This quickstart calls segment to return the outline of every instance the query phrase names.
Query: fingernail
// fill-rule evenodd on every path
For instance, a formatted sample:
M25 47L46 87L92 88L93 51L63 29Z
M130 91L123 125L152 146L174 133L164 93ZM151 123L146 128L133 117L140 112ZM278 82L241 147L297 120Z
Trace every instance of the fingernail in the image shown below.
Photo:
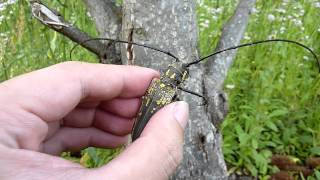
M174 110L173 114L174 112L174 117L184 130L186 126L188 121L189 113L189 107L188 103L187 103L184 101L177 101L179 102L175 102L175 105L173 109Z

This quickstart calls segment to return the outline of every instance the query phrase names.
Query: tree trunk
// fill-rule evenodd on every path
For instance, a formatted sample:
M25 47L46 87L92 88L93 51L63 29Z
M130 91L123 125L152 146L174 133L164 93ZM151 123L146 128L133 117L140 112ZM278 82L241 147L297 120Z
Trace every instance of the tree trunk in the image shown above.
M227 172L221 149L222 140L221 135L215 126L221 122L226 114L226 99L222 89L222 85L225 78L234 58L236 50L211 59L204 66L200 64L195 65L190 68L190 76L186 83L184 88L191 90L200 94L204 94L209 101L207 106L198 106L202 103L202 99L186 93L181 93L180 99L187 101L190 105L190 115L189 124L185 132L184 159L176 172L170 179L227 179ZM198 40L198 34L195 7L195 2L191 0L146 0L142 1L130 0L123 0L122 23L120 35L120 39L141 43L166 50L177 56L182 62L190 62L198 58L197 44ZM123 45L121 47L121 59L123 64L131 64L153 68L159 70L166 68L169 64L173 62L172 58L161 53L152 50L134 46L130 47ZM235 13L223 30L223 34L219 43L218 49L228 47L232 45L238 44L242 37L249 18L250 7L254 4L255 0L241 0ZM104 10L109 9L107 13L96 9L97 3L100 8L109 4L102 0L85 0L91 13L95 17L99 32L106 36L113 37L107 33L110 26L107 19L103 20L104 14L109 18L112 9L105 7ZM114 24L112 18L110 24Z
M138 1L132 0L124 0L123 5L122 39L126 40L131 38L135 42L144 43L167 50L176 55L182 62L190 62L198 58L197 46L198 38L197 24L194 1L190 0L161 0L163 1L151 0ZM227 177L226 168L220 146L221 144L221 137L217 130L212 124L208 116L206 116L206 111L204 106L198 106L202 103L202 99L182 92L180 98L188 102L191 110L188 129L186 129L185 138L184 158L183 162L171 179L224 179ZM158 52L138 47L133 47L133 59L128 59L126 55L130 52L125 48L122 48L122 60L126 65L130 61L137 65L154 68L160 70L166 68L169 64L173 62L173 59ZM185 88L203 95L203 70L200 64L190 67L190 76L188 80L185 84Z

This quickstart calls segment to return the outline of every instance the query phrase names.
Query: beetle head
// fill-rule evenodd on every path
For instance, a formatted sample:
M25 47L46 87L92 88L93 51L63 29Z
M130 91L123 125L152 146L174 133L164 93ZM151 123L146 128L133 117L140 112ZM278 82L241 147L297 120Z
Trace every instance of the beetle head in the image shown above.
M172 64L168 66L168 67L161 76L160 78L162 82L168 85L177 86L183 82L186 79L188 75L188 70L185 64L184 64L180 62L176 62Z

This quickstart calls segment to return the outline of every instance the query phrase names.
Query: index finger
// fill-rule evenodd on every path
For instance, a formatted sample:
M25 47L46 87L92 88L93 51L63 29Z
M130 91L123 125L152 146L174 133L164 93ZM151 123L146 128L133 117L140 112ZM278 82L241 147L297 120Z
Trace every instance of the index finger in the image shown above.
M112 65L93 64L77 62L69 62L56 65L21 76L5 82L0 85L0 99L12 103L17 103L29 111L46 120L56 120L62 118L82 101L104 101L112 99L116 97L131 98L139 97L143 95L154 77L158 76L157 72L151 69L134 66Z

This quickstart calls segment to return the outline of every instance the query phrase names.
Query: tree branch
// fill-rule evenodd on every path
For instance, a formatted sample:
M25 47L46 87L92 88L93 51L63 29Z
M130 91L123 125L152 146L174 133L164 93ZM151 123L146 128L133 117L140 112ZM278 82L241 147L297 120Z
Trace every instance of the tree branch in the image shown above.
M32 0L34 1L30 1L31 8L33 16L37 19L43 24L67 37L73 41L79 44L83 47L95 54L101 59L106 57L107 53L108 46L99 41L90 41L85 43L81 43L85 41L85 40L92 39L92 37L86 33L82 31L65 20L56 10L52 9L51 9L37 0Z
M204 80L208 83L205 83L204 90L207 98L209 99L207 109L207 113L211 115L212 122L217 128L225 117L227 113L227 100L226 96L222 90L224 81L227 75L229 69L232 64L236 54L237 50L233 50L212 57L208 59L204 66L204 72L205 70ZM234 14L225 25L223 29L221 37L217 47L215 51L234 46L239 44L245 32L249 19L251 10L254 6L256 0L240 0L238 5Z
M94 20L98 31L101 37L117 39L119 39L120 29L121 31L122 14L121 7L116 5L116 1L114 0L84 0L85 4L86 4L87 8ZM108 62L112 63L113 64L121 64L120 46L116 44L113 43L108 49ZM102 63L106 63L103 60Z

